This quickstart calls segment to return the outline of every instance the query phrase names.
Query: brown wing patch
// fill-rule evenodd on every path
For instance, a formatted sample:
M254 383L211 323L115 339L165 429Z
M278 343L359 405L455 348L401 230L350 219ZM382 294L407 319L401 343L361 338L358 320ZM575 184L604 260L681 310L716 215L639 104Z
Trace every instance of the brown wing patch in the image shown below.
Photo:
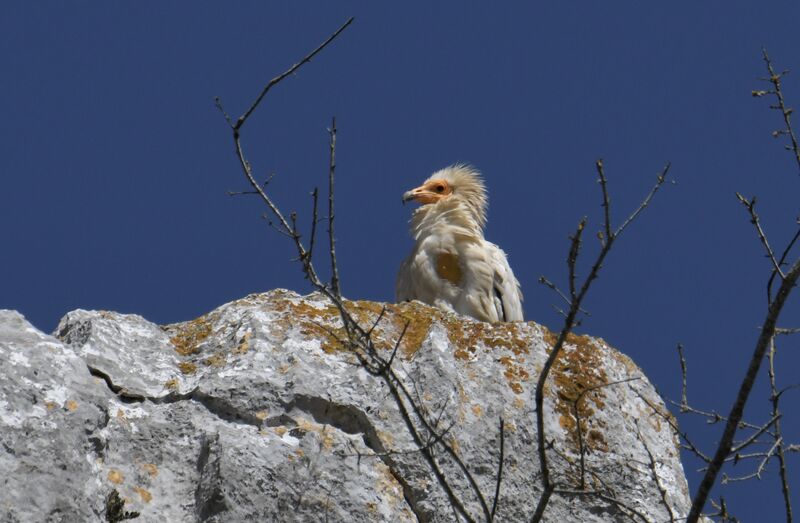
M436 260L436 272L438 276L456 285L459 285L462 279L462 272L457 255L449 253L442 253L437 255Z

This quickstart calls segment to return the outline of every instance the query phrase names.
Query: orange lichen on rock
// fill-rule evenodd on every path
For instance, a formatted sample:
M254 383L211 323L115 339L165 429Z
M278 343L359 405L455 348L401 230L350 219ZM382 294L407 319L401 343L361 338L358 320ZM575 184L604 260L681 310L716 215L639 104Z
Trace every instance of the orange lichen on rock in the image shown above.
M148 503L152 500L152 494L148 491L143 488L139 487L134 487L133 489L140 497L143 502Z
M109 481L115 484L121 484L124 480L124 476L120 470L114 469L110 469L107 475Z
M183 374L188 375L194 374L196 372L197 368L196 364L189 362L179 362L178 367Z
M592 417L596 409L603 409L605 394L602 387L607 383L607 377L602 365L601 349L591 337L569 334L551 370L551 376L555 393L555 408L559 415L560 425L567 431L576 449L580 446L578 430L578 422L583 435L585 448L600 451L607 451L608 447L601 430L592 426ZM544 335L546 340L555 340L555 335L548 332Z
M141 465L142 469L151 477L156 477L158 474L158 468L155 464L151 463L145 463Z
M170 339L170 341L180 355L187 356L198 352L198 346L212 333L212 326L205 315L194 320L175 325L176 332Z

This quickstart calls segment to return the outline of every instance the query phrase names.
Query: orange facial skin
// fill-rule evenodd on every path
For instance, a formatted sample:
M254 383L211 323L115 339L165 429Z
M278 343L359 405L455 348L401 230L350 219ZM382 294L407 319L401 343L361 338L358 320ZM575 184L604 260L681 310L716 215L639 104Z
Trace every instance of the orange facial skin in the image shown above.
M405 193L402 199L403 203L412 200L416 201L423 205L435 203L443 199L452 194L452 187L444 180L438 179L434 179L426 182L422 185Z

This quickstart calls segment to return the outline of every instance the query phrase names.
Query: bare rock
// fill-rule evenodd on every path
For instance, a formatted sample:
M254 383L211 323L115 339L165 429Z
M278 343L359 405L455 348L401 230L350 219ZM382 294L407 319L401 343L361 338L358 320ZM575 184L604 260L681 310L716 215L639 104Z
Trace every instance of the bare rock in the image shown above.
M456 521L452 504L419 447L433 448L437 467L466 511L480 522L493 504L500 456L500 418L504 423L503 471L496 521L528 521L542 492L533 407L534 383L554 342L555 335L537 323L488 324L445 313L417 303L387 306L372 334L379 351L388 359L407 321L409 325L393 360L403 403L402 410L383 377L367 371L348 347L337 310L319 294L306 297L279 290L234 301L190 322L158 327L138 316L79 310L65 315L52 338L36 330L15 312L0 312L0 356L7 370L0 378L0 463L6 472L0 498L2 521L100 521L127 515L140 521L365 521ZM690 502L669 413L636 364L598 338L571 336L548 381L545 405L547 454L558 489L547 508L544 521L663 521L686 516ZM363 326L371 326L382 312L381 303L347 302L352 314ZM453 451L450 456L428 429L435 430ZM417 427L423 439L414 441L407 424ZM116 492L123 505L110 502Z

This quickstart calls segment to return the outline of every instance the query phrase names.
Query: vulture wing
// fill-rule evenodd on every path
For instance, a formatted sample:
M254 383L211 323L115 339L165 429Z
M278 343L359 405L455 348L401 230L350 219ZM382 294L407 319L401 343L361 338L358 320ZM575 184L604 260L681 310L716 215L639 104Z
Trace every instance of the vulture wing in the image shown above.
M493 288L494 305L499 319L506 322L523 321L522 296L520 285L509 266L506 255L499 247L492 243L485 242L487 250L491 259L491 263L494 271Z

